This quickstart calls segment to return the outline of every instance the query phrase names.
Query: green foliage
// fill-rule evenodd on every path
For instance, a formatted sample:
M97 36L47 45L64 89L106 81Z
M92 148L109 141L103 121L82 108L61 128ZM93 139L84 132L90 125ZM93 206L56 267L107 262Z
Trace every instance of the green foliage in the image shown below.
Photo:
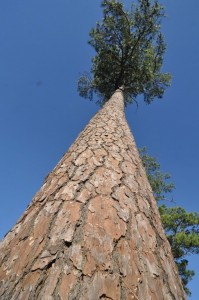
M184 208L178 206L176 207L168 207L165 205L160 205L159 210L160 214L162 223L169 242L171 246L172 251L179 273L181 277L184 288L187 295L191 295L190 291L187 287L188 282L190 281L195 274L193 270L187 269L188 261L185 257L190 254L199 254L199 214L194 212L192 213L187 212ZM142 161L144 166L156 200L166 200L165 194L169 193L173 190L174 186L172 183L167 183L167 180L170 179L170 175L161 172L160 167L155 158L148 155L146 147L139 150Z
M176 263L178 268L179 274L181 277L182 283L185 291L188 296L191 296L191 292L190 291L187 287L188 282L192 279L195 274L196 273L192 270L189 270L187 269L188 261L189 260L183 259L179 262L176 261Z
M162 173L160 170L160 164L158 163L157 162L155 158L148 155L146 147L139 149L140 155L147 174L147 176L149 181L155 197L157 201L164 200L166 200L166 195L167 193L171 193L172 191L175 187L173 183L168 182L171 177L168 173Z
M78 89L80 96L92 100L95 93L99 97L98 103L101 105L108 100L115 90L122 87L124 92L125 104L133 102L139 94L143 94L145 102L149 104L155 97L162 98L165 88L169 85L171 77L168 73L161 73L161 69L163 61L163 55L166 49L163 37L160 31L160 26L161 20L164 15L163 7L158 4L158 1L138 0L136 5L134 3L129 11L125 11L123 4L119 1L113 0L104 0L101 5L103 9L103 21L97 23L95 28L91 29L89 44L95 49L96 54L92 61L91 74L93 75L83 74L80 78L78 84Z
M175 259L179 259L190 253L199 254L199 213L188 213L184 208L180 207L174 207L170 208L163 205L159 207L162 222L172 249Z
M186 269L189 261L183 258L189 254L199 254L199 213L190 213L186 212L186 210L181 207L174 207L170 208L163 205L159 207L159 211L161 216L162 223L166 233L169 242L171 246L172 252L180 274L184 288L187 294L187 295L191 295L190 290L186 286L195 274L193 270Z

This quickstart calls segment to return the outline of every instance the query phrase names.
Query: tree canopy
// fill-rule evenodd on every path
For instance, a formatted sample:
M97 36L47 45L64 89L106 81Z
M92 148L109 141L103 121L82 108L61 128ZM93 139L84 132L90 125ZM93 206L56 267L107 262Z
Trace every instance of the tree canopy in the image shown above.
M130 10L126 11L122 2L115 0L104 0L101 4L103 11L103 21L97 22L96 27L91 30L89 44L95 49L96 53L92 60L91 74L85 73L80 77L78 84L78 89L80 96L92 100L94 95L97 94L99 104L103 105L110 97L116 89L121 88L124 92L125 104L133 102L139 94L143 94L145 102L149 104L156 97L161 98L166 88L170 82L170 74L161 72L161 68L163 63L163 55L166 48L163 36L160 30L161 21L164 16L164 9L157 1L139 0L133 3Z
M171 249L180 275L182 280L182 283L187 294L187 295L191 295L191 293L187 286L188 282L192 279L195 274L193 270L187 269L188 263L187 255L194 254L199 254L199 214L195 212L188 212L183 208L179 206L173 207L169 207L165 205L161 205L159 208L162 224L164 228L168 240L171 246ZM167 173L163 173L160 169L160 165L155 158L149 155L145 146L139 150L142 161L144 166L155 197L157 201L164 200L169 200L166 198L166 194L171 193L175 187L173 183L167 181L172 177Z

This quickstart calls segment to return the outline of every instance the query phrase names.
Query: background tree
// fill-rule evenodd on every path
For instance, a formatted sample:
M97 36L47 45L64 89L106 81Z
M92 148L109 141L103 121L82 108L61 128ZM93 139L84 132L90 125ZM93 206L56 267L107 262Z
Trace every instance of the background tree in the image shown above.
M145 168L147 175L149 181L153 191L155 198L157 201L164 200L168 200L166 197L167 194L172 192L175 187L175 185L169 181L171 177L170 174L161 172L160 169L160 165L154 157L150 156L147 152L147 149L148 148L144 147L139 149L139 152L141 156L143 164Z
M163 37L160 31L160 26L161 20L164 15L163 7L159 5L157 1L139 0L136 6L134 3L129 11L125 11L123 4L119 1L113 0L104 0L101 5L103 8L103 21L97 23L96 27L91 30L89 44L95 49L96 54L92 61L91 74L85 73L79 78L78 89L80 96L92 100L95 92L98 97L98 103L101 105L108 100L115 90L122 87L124 92L125 104L130 103L140 94L144 94L144 101L149 104L156 97L161 98L170 81L170 75L167 73L161 73L161 69L163 61L163 55L165 51L165 45Z
M176 264L177 264L180 276L181 276L185 291L188 295L192 295L190 291L186 286L195 274L193 270L187 270L188 260L184 258L189 254L199 254L199 213L188 213L184 208L180 207L174 207L170 208L163 205L158 208L159 210L163 226L167 235L168 240L169 240Z
M162 222L164 228L169 242L171 246L172 252L180 274L184 288L188 296L192 294L191 293L187 286L188 282L192 279L195 274L193 270L187 269L188 264L187 255L192 254L199 254L199 214L195 212L191 213L188 212L183 208L179 206L173 207L168 207L164 205L159 206L159 210ZM171 193L175 187L173 183L167 181L172 177L167 173L163 173L160 170L160 165L155 158L148 155L146 147L139 149L142 160L144 166L155 197L157 201L163 200L167 200L166 195L167 193Z

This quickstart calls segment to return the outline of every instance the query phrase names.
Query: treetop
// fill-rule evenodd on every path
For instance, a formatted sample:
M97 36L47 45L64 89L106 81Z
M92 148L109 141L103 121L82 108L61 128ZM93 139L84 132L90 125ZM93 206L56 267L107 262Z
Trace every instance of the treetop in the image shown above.
M162 73L161 69L163 62L163 55L166 49L163 36L160 30L161 21L164 16L164 9L157 1L139 0L132 4L130 10L125 10L123 2L114 0L103 0L101 4L103 11L103 18L101 22L97 22L96 26L90 32L90 37L89 44L95 49L96 53L92 60L91 72L83 74L80 78L78 84L78 89L80 96L92 100L95 94L97 94L99 104L103 105L108 100L115 90L122 86L124 92L125 104L133 102L139 94L143 94L145 102L149 104L155 97L162 98L165 88L169 85L171 76L167 73Z

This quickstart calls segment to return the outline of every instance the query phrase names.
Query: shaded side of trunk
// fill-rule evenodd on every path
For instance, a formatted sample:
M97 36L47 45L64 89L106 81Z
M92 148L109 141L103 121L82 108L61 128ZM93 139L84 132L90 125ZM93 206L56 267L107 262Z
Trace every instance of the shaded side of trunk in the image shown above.
M150 300L175 300L185 299L184 292L174 263L169 244L162 228L157 207L133 138L124 116L123 98L121 90L117 90L111 98L105 105L92 119L52 172L47 177L44 184L18 222L0 244L0 298L5 300L34 299L70 299L90 300L105 299L124 300L129 299Z

